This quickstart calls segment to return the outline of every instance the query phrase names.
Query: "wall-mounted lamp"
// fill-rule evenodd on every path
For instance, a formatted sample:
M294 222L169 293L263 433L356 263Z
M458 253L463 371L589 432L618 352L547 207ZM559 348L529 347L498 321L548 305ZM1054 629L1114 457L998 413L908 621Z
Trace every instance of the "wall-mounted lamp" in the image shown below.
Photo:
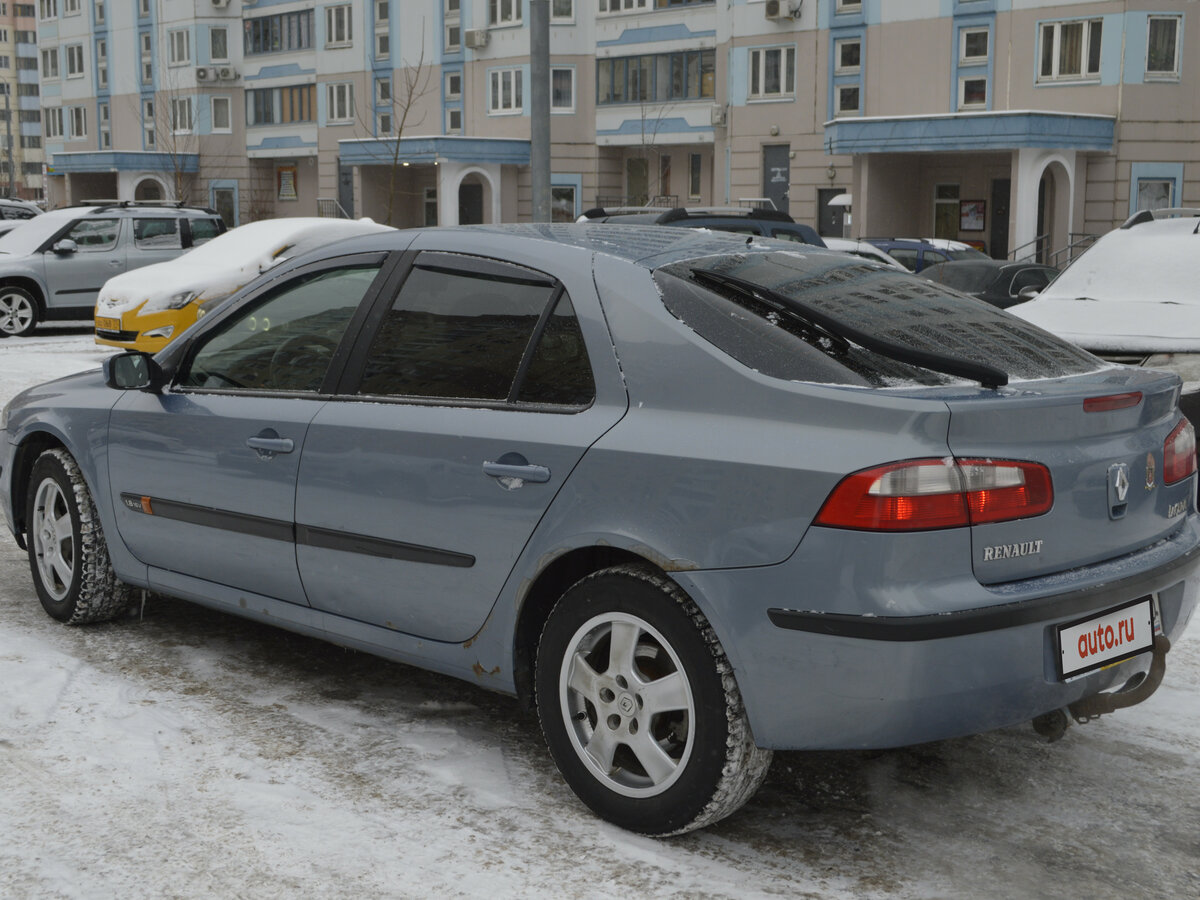
M779 126L775 124L772 124L769 129L772 136L777 136L780 132Z
M836 168L834 165L830 164L827 169L825 174L828 179L832 182L836 179L838 173Z

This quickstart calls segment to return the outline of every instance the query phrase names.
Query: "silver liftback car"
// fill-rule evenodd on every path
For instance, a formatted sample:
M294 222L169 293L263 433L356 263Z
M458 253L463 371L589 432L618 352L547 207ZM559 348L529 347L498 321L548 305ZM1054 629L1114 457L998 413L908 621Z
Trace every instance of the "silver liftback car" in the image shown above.
M0 495L10 529L29 553L34 587L50 616L75 624L118 616L136 588L147 588L520 695L535 705L552 757L577 795L603 818L645 833L672 834L707 825L739 808L761 784L774 748L881 748L942 739L1032 720L1045 735L1146 698L1162 680L1167 652L1194 612L1199 551L1194 431L1178 410L1179 377L1107 363L998 309L935 284L850 256L759 239L660 227L567 225L438 229L371 235L328 247L271 270L157 356L123 353L96 370L26 391L7 406L0 452Z

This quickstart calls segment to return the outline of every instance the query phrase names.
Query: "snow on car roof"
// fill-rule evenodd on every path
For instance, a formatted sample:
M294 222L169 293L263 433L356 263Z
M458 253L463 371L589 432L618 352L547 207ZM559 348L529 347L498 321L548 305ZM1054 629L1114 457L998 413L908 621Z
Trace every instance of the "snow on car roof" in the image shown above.
M1200 351L1200 300L1195 286L1200 274L1200 235L1196 234L1198 221L1195 217L1158 220L1115 230L1103 236L1033 300L1009 310L1017 316L1094 351L1135 352Z
M15 229L0 237L0 252L8 253L17 256L30 254L39 246L67 224L71 220L91 213L99 207L67 207L57 210L53 210L28 220L23 227Z
M313 217L296 217L258 221L240 226L175 259L136 269L114 277L103 285L97 303L111 310L130 308L139 303L152 301L185 291L196 291L200 300L227 296L263 272L286 259L316 247L356 236L396 230L368 219L351 220Z

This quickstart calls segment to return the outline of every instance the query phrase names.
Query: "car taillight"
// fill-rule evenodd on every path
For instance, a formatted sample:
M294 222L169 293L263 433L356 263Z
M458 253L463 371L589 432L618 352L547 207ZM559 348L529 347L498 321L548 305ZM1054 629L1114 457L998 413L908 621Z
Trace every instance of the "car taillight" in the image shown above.
M1195 432L1190 422L1184 417L1167 438L1163 448L1164 471L1163 479L1165 484L1173 484L1193 474L1197 468Z
M1053 504L1053 490L1049 470L1041 464L1015 461L947 458L913 460L876 467L849 475L841 481L826 500L815 521L818 525L870 531L907 531L949 528L1026 518L1047 512Z

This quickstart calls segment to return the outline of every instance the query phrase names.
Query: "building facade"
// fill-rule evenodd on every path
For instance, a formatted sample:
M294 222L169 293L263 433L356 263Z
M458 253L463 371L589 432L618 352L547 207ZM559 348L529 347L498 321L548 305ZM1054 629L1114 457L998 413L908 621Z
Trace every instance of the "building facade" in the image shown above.
M37 45L37 6L32 3L13 3L0 1L0 191L4 196L36 201L43 198L43 157L41 107L39 85L39 57Z
M933 236L974 240L996 256L1060 251L1084 234L1105 232L1138 208L1200 204L1200 86L1187 51L1200 45L1200 15L1195 0L550 0L552 180L554 218L568 221L592 205L771 203L828 234ZM177 199L214 206L233 224L266 217L340 212L405 226L530 219L530 0L41 0L38 34L50 204L93 198Z

